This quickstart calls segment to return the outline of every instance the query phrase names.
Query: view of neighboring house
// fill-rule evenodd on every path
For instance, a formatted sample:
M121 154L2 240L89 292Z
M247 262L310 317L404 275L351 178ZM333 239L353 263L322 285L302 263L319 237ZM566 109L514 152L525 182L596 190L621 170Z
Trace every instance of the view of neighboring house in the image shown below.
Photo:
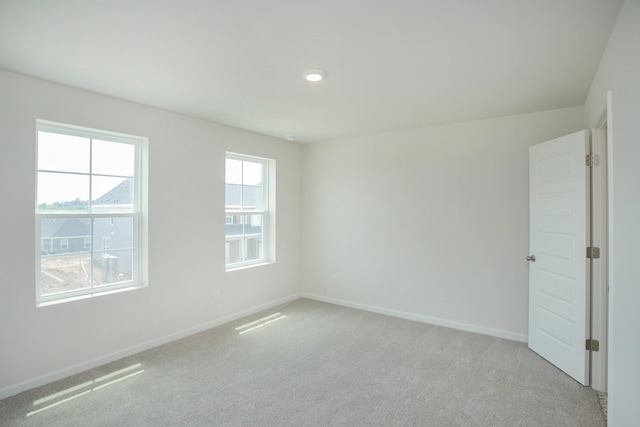
M133 218L128 216L122 217L95 217L91 225L91 218L42 218L41 223L40 247L43 261L41 266L42 274L49 284L59 282L61 287L72 287L81 286L82 278L77 278L78 270L83 270L87 281L89 276L89 263L93 266L93 284L113 283L131 279L133 260ZM133 202L133 178L128 178L92 202L93 211L110 211L116 207L125 207ZM94 262L83 264L82 260L91 258ZM51 293L61 290L52 288Z
M91 244L90 225L88 219L53 218L45 219L41 222L41 255L54 255L70 253L86 252L91 249Z
M69 257L74 255L85 254L87 258L93 252L93 265L102 269L100 283L112 283L131 278L133 261L131 249L133 245L133 225L131 217L115 217L94 218L92 225L89 218L46 218L42 220L40 241L41 253L43 257ZM256 207L264 205L263 187L257 186L245 186L234 184L226 184L226 209L230 211L243 209L243 213L235 212L227 212L225 219L225 252L226 264L247 260L260 260L263 256L263 235L264 213ZM132 204L133 198L133 178L128 178L92 202L92 210L108 212L116 207L122 208Z
M263 256L263 233L264 215L259 207L264 206L264 191L262 186L252 186L226 183L225 194L226 215L225 220L225 261L227 265L246 260L260 260ZM233 212L242 209L243 213ZM257 211L252 214L252 210Z

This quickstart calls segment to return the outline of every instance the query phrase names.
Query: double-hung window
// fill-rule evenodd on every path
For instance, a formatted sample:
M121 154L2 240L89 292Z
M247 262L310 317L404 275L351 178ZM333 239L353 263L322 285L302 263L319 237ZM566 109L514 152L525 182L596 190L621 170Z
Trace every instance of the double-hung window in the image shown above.
M273 261L273 235L274 211L269 187L272 181L269 177L273 175L275 165L273 160L231 153L227 153L225 167L225 261L227 269L232 269L249 265Z
M37 120L36 213L36 292L38 304L96 295L115 290L143 286L145 281L143 217L143 151L146 140L142 138Z

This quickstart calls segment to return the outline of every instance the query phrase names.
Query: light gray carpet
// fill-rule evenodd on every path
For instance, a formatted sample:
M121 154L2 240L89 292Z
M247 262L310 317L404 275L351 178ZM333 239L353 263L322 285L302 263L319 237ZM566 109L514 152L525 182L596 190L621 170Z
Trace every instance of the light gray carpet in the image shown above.
M519 343L400 319L304 299L301 299L240 321L201 333L0 401L0 426L426 426L552 426L601 427L605 425L595 391L580 385ZM249 327L237 328L256 320Z
M608 415L608 400L607 393L601 392L597 392L597 395L599 402L601 410L602 411L606 422Z

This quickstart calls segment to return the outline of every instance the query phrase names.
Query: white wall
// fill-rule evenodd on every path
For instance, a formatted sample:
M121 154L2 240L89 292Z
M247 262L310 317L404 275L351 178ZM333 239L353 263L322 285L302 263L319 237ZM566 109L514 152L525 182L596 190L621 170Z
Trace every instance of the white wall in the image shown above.
M406 131L310 145L304 148L303 220L304 250L304 292L311 297L419 320L525 341L527 332L528 294L528 265L525 258L528 253L528 146L582 129L585 125L583 108L575 108Z
M299 145L82 91L0 71L0 162L2 242L0 246L0 398L230 319L254 310L298 295L300 286L301 198L301 149ZM35 118L149 137L149 288L36 309L34 257ZM277 160L277 264L228 273L224 272L224 154L226 150L273 158Z
M638 244L640 240L640 168L638 164L640 157L640 2L636 0L627 0L623 5L590 91L586 104L587 119L591 120L598 115L605 103L607 89L612 91L612 138L611 142L613 190L612 195L612 219L613 229L611 233L612 251L610 284L609 363L608 403L609 427L620 427L636 425L640 416L640 394L637 389L640 382L640 345L638 329L640 322L640 268Z

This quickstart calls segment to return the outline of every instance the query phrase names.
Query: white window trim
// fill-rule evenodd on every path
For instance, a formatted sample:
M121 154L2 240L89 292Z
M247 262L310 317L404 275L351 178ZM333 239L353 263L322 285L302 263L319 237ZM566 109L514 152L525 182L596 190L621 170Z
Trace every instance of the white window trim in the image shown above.
M241 207L236 207L229 209L225 208L225 215L240 215L239 224L244 224L243 215L263 215L262 225L263 229L261 250L263 258L255 260L246 260L234 263L227 263L228 259L228 244L234 240L238 240L237 237L225 238L225 271L230 272L275 263L276 246L275 219L276 212L275 208L276 168L276 161L272 159L230 152L226 152L225 159L232 159L236 160L263 163L264 200L264 209L256 210L245 210ZM246 245L243 243L245 238L260 235L243 235L244 238L240 238L240 249L244 259L246 256Z
M148 138L88 128L38 119L36 119L36 148L38 131L60 133L70 135L130 144L136 147L134 177L135 175L134 201L136 205L131 212L110 212L106 210L102 212L77 212L43 213L37 211L37 187L34 200L35 212L36 262L36 306L39 307L109 294L122 291L148 287L148 267L147 244L148 228L146 219L148 212L147 196L148 184ZM41 219L50 218L110 218L119 217L132 217L134 222L132 272L132 280L114 284L96 286L48 295L42 295L40 287L41 261L40 243L41 237ZM86 254L93 253L93 245L91 245ZM36 168L36 184L37 180L38 169ZM51 238L50 246L54 243Z

